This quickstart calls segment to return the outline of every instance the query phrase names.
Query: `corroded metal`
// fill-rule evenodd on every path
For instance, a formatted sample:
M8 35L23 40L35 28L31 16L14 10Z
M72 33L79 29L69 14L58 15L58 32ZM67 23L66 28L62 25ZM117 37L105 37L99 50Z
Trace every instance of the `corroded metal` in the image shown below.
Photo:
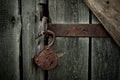
M45 36L49 36L53 38L52 39L49 43L48 45L44 46L44 48L39 54L34 57L34 60L37 65L38 66L42 68L44 70L48 70L52 69L56 67L58 62L58 57L56 53L55 52L51 47L53 44L55 40L55 36L54 32L53 32L49 30L48 29L45 33L44 31Z
M44 70L48 70L52 69L56 67L58 62L58 56L57 55L52 48L49 48L49 50L47 45L45 48L44 46L44 49L38 54L40 55L35 56L34 61L35 59L35 63L38 64L36 65L42 68Z
M63 37L64 36L65 37L66 36L70 37L68 36L77 37L107 37L108 35L108 34L101 24L48 24L48 29L52 31L56 34L57 38L59 35L59 37Z

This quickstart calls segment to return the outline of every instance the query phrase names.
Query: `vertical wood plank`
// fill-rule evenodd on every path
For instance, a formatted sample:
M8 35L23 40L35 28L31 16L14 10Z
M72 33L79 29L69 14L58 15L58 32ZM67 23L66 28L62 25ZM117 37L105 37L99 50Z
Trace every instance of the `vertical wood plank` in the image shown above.
M23 80L36 80L36 74L35 76L36 70L35 65L33 61L33 58L35 54L35 31L34 33L35 27L35 0L21 0L22 4L22 47L23 53L22 51L23 55Z
M120 80L120 49L112 39L113 38L93 38L92 41L92 80ZM92 19L92 23L98 24L97 23L99 22L93 15Z
M56 41L53 47L54 47L55 51L59 53L57 54L60 56L62 55L62 57L60 57L59 61L57 68L53 69L54 70L49 71L48 78L50 80L87 80L88 78L88 61L89 43L89 39L87 38L78 38L66 37L68 38L62 37L63 38L58 37L57 39L56 37ZM66 23L71 23L75 24L80 23L89 23L89 11L85 5L84 6L83 0L49 0L49 11L52 24L53 23L61 23L65 24Z
M39 32L43 30L44 29L42 25L42 22L40 20L40 10L42 9L40 3L43 0L22 0L22 21L23 21L22 25L23 23L22 34L23 32L22 37L22 41L23 47L22 45L23 51L23 80L44 80L44 71L40 69L40 68L35 65L37 64L35 64L33 59L35 55L39 53L39 52L43 47L44 40L43 37L37 40L35 40L35 38Z
M18 0L0 0L0 54L1 52L0 57L0 80L20 80L19 73L19 63L20 47L20 39L21 29L21 25L19 11L18 4Z

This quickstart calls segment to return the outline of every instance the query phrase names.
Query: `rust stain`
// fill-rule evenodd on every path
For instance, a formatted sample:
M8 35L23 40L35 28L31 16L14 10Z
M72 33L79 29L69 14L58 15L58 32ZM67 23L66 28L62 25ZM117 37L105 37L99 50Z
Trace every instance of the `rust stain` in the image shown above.
M64 36L68 37L66 36L77 37L105 37L109 36L109 35L106 30L105 30L101 24L48 24L48 29L54 32L55 33L57 37L66 37Z
M44 48L39 54L34 57L34 60L37 65L38 66L42 68L44 70L50 70L56 67L58 63L58 57L56 53L55 52L51 47L55 41L55 33L49 30L46 31L48 32L44 32L45 37L46 36L48 36L52 37L52 39L49 43L48 45L44 46ZM38 38L38 37L37 36L37 38Z

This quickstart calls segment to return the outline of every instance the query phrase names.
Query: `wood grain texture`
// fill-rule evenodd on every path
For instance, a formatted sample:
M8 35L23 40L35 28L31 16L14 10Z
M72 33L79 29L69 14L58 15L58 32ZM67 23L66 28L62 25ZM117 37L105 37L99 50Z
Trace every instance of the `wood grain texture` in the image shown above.
M120 47L120 1L118 0L85 0L86 3L93 12L104 26L105 28L116 42Z
M18 0L11 0L13 1L7 0L0 0L0 80L20 80L19 71L19 63L20 47L20 39L21 29L21 25L19 11L18 4Z
M63 38L58 37L57 39L56 37L56 41L53 47L54 47L54 50L59 54L57 55L61 56L59 60L58 66L54 69L50 71L49 72L48 76L48 80L88 80L88 58L89 44L89 40L88 38L84 38L66 37L61 37ZM85 24L89 23L89 11L84 4L82 0L49 0L49 10L50 16L49 14L52 23L67 24L76 24L81 23Z
M92 58L91 56L92 62L92 72L91 70L92 79L90 80L120 80L120 49L114 42L112 38L92 38ZM96 18L96 17L93 16L92 19L92 23L97 24L99 22Z
M35 54L35 0L24 0L20 1L22 2L22 51L23 55L22 53L23 59L23 80L37 80L36 77L37 79L36 74L37 73L36 70L37 70L33 61L33 58Z
M22 37L23 47L22 46L23 50L23 80L44 80L44 71L35 64L33 59L35 55L39 53L43 48L44 42L44 37L40 37L39 39L35 40L35 37L37 37L38 33L44 30L43 24L40 20L40 14L41 16L40 12L42 9L42 5L40 5L40 3L45 4L47 3L43 3L43 0L23 0L22 3L22 18L23 24L22 33L23 33Z
M102 39L93 39L92 44L93 42L92 47L93 45L92 50L92 80L115 80L113 79L117 80L120 80L120 75L119 77L120 73L120 50L114 42L113 44L113 40L106 38Z

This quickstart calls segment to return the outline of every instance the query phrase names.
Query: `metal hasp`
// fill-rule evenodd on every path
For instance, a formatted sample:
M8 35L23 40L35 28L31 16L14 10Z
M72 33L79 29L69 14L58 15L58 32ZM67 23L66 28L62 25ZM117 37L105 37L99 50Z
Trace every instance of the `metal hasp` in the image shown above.
M84 0L85 2L92 11L103 25L104 25L104 27L109 33L119 46L120 46L120 0Z
M54 32L55 32L56 36L59 37L66 37L64 36L69 37L107 37L108 35L108 34L101 24L48 24L48 29Z

